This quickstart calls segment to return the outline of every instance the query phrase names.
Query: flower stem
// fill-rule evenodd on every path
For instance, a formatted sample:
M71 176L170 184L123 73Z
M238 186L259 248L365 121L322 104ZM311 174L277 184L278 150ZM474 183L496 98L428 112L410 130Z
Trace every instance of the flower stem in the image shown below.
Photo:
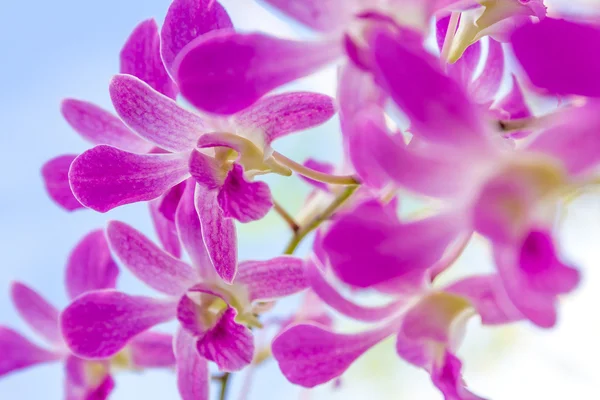
M318 171L309 168L292 160L278 152L273 152L272 157L279 163L289 168L299 174L314 180L325 183L343 185L357 185L361 182L355 177L350 175L341 176L328 174Z
M227 393L228 385L231 375L228 371L222 375L219 379L221 385L220 390L219 400L225 400L226 398Z
M277 201L273 200L273 208L289 226L293 233L296 233L300 228L298 224L295 220Z

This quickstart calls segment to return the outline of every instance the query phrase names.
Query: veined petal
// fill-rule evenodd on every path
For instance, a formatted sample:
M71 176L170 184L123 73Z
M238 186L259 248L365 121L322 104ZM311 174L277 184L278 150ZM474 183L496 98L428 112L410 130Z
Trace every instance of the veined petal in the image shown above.
M107 358L117 353L125 347L132 338L154 326L175 318L176 312L176 303L142 296L130 296L114 290L104 290L85 293L76 299L63 311L60 320L61 329L66 342L73 353L79 356L92 359Z
M41 171L45 186L48 194L52 200L64 209L68 211L73 211L84 207L74 196L70 187L68 178L68 174L72 161L78 156L74 154L68 154L53 158L44 164Z
M13 282L11 286L11 295L12 301L17 311L23 320L39 335L55 345L60 345L62 341L58 323L59 312L54 306L49 303L38 293L24 284L17 282Z
M229 16L226 11L218 1L214 0L175 0L170 4L161 32L161 52L163 61L170 72L175 58L182 49L195 38L211 31L221 29L232 29L233 26Z
M153 225L159 240L166 252L177 258L181 257L181 246L176 227L175 222L167 218L163 212L161 212L161 208L162 198L152 200L148 203Z
M256 131L260 132L265 139L265 143L270 143L274 140L292 133L308 129L319 125L330 119L335 113L334 100L329 96L317 93L303 92L293 92L267 96L250 107L234 115L235 124L242 130L251 132Z
M281 256L269 260L261 261L244 261L239 264L238 273L234 283L244 285L248 292L250 301L261 300L270 300L294 294L308 288L308 282L305 276L305 268L304 261L300 258L289 256Z
M138 78L130 75L116 75L111 82L109 88L112 101L117 113L128 126L144 138L162 148L173 152L188 151L194 148L199 137L206 128L205 123L202 118L178 105L175 101L163 95Z
M242 34L222 31L217 34L197 38L188 45L178 55L173 66L177 82L180 87L182 95L195 106L204 111L221 114L233 114L251 105L266 93L284 84L315 72L323 66L339 57L342 49L339 43L325 42L300 42L281 39L258 33Z
M147 331L133 338L127 347L131 357L131 361L134 367L141 368L153 368L170 367L175 366L176 362L173 347L173 335Z
M43 349L32 343L14 330L0 326L0 354L3 354L0 358L0 377L19 370L38 364L59 360L63 355Z
M183 153L173 154L135 154L126 152L110 146L99 145L83 153L74 160L69 171L69 180L75 197L84 205L100 212L105 212L121 205L150 200L156 198L189 176L188 167L188 154Z
M301 4L293 0L262 0L266 3L280 11L287 16L317 31L326 32L337 31L347 25L354 17L354 13L358 8L360 1L354 0L304 0Z
M195 202L200 220L204 242L213 265L217 273L225 282L230 283L234 280L237 270L237 237L234 223L232 219L224 217L223 213L217 204L215 193L207 190L201 186L197 184L195 196Z
M191 152L189 167L190 173L197 183L209 190L213 190L221 187L223 184L227 176L227 169L222 166L215 158L203 153L197 149Z
M64 99L61 105L61 111L65 119L73 129L85 139L95 144L107 144L125 150L133 152L144 153L149 152L154 146L137 135L124 125L122 121L111 113L91 103L74 99Z
M176 296L182 294L200 280L199 273L187 264L173 257L162 250L141 233L125 223L117 221L110 221L107 227L107 235L111 248L124 265L139 279L154 289L167 294Z
M132 75L140 79L145 82L157 91L172 99L176 98L178 91L177 87L168 74L161 58L160 44L160 40L157 23L154 19L148 19L137 25L128 39L120 53L120 73Z
M269 187L266 183L259 181L249 182L244 176L244 169L240 164L234 163L217 195L217 202L225 217L234 218L243 223L254 221L263 218L269 211L273 205L271 194Z
M337 334L315 325L302 324L290 327L278 335L272 343L273 356L277 361L282 372L289 381L295 384L310 388L327 382L342 375L354 361L370 348L395 332L396 324L390 324L376 330L355 334Z
M118 268L111 255L106 238L102 230L95 230L84 237L73 250L70 255L68 261L65 280L67 292L71 300L83 293L93 290L114 288L119 272Z
M179 329L174 341L174 349L176 360L177 384L182 400L209 400L209 391L210 387L209 376L209 372L207 360L199 355L195 348L196 343L196 339L184 329Z

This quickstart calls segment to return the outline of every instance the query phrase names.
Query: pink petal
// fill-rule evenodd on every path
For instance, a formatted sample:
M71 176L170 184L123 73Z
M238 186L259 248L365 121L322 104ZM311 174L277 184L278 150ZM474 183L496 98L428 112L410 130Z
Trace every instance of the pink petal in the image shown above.
M241 165L234 163L217 195L218 204L226 218L234 218L243 223L249 222L261 219L269 212L273 204L269 187L266 183L259 181L249 182L244 176L244 171Z
M18 333L8 328L0 326L0 354L3 354L0 358L0 377L19 370L38 364L59 360L62 356L59 354L43 349L32 343Z
M42 175L47 192L53 201L63 208L68 211L73 211L84 207L74 196L70 187L68 177L68 173L72 162L78 155L68 154L53 158L45 163L42 168Z
M130 153L109 146L99 145L83 153L73 161L69 174L69 178L75 197L83 204L99 212L105 212L121 205L150 200L158 197L183 180L188 176L188 154L156 154L142 155Z
M107 237L113 252L130 271L138 278L152 288L166 294L177 296L182 294L200 280L200 275L187 264L173 257L162 250L141 233L125 223L117 221L110 221L107 227Z
M474 394L467 390L465 383L461 375L462 365L461 361L453 354L447 351L446 351L441 362L435 363L432 369L431 374L432 381L444 395L446 399L467 400L485 400L485 399Z
M215 271L203 238L203 233L199 217L195 205L195 192L197 184L192 180L188 180L184 193L180 201L176 214L176 222L180 240L184 248L190 257L192 264L198 271L200 276L206 279L209 279L215 276Z
M65 361L65 367L66 377L65 382L66 400L106 400L114 388L115 382L109 373L110 367L109 361L92 361L86 360L73 356L69 356ZM94 369L90 374L90 367Z
M173 339L172 335L148 331L140 334L132 339L128 346L129 353L131 357L132 364L138 368L158 368L175 366L176 362L173 350Z
M193 150L198 139L206 127L202 118L178 105L175 101L163 95L136 77L129 75L116 75L111 82L109 88L112 101L117 113L128 126L142 137L162 148L174 152Z
M234 116L235 123L243 129L262 132L267 143L292 133L304 130L320 125L330 119L335 113L335 106L332 98L323 94L304 92L292 92L264 97L252 106Z
M232 219L224 217L223 213L217 204L216 195L212 192L205 189L201 186L197 184L195 196L195 202L201 223L204 242L213 265L217 273L225 282L230 283L234 280L237 270L237 237L234 223Z
M600 54L592 49L596 48L600 42L600 30L597 26L577 23L558 19L547 18L536 24L527 24L519 28L512 34L511 41L514 53L531 81L534 85L556 95L567 95L572 94L593 97L600 97L600 82L597 77L600 66Z
M434 343L417 339L412 339L405 336L401 330L397 335L396 346L396 352L402 359L418 367L427 369L431 364L433 355L431 347L436 345Z
M500 88L504 72L504 53L500 43L490 38L487 57L484 66L483 70L479 76L468 86L469 91L477 103L485 103L493 101Z
M353 12L359 2L352 0L348 1L340 0L304 0L301 4L294 0L262 0L291 18L315 30L325 32L336 31L342 28L351 21L354 16Z
M177 258L181 257L181 247L176 227L175 222L167 218L164 213L160 211L162 199L160 198L148 202L153 225L159 240L166 252Z
M73 353L82 357L93 359L110 357L122 350L134 337L156 325L173 319L176 314L176 303L140 296L131 296L112 290L102 290L84 294L71 303L62 313L60 322L63 335L68 346Z
M220 3L215 0L175 0L171 4L168 10L161 32L161 48L162 58L170 73L177 54L189 43L194 39L213 30L224 29L232 29L233 26L229 16Z
M260 300L261 301L270 300L294 294L308 288L308 282L305 276L305 266L303 260L299 258L290 256L280 256L269 260L261 261L245 261L240 263L237 276L234 283L244 285L248 293L250 301Z
M24 284L17 282L13 282L11 286L11 295L12 301L17 311L23 320L39 335L55 345L60 345L62 342L62 337L60 332L58 323L59 313L57 309L49 303L38 293Z
M61 106L61 111L64 117L71 127L85 139L95 144L107 144L128 151L142 153L146 153L152 149L153 145L138 136L125 126L121 120L112 114L91 103L74 99L64 99Z
M140 79L145 82L157 91L170 98L176 99L178 91L177 87L168 74L161 58L160 44L160 40L157 23L154 19L149 19L138 24L128 39L120 54L120 73L132 75Z
M302 324L291 327L279 334L272 343L273 356L277 361L282 372L289 381L295 384L310 388L325 383L342 375L354 361L370 348L392 334L396 328L392 323L376 330L357 334L337 334L314 325Z
M493 108L505 113L508 119L512 119L529 117L532 115L528 107L519 83L514 75L512 75L512 87L509 93L503 97L500 101L495 104Z
M195 349L196 340L188 332L180 328L174 340L174 350L177 362L176 366L177 378L177 384L182 400L209 400L209 390L210 388L208 364L206 359L202 358Z
M227 176L227 170L215 158L205 154L197 149L191 153L189 167L190 172L193 178L201 185L210 190L220 188L223 184ZM208 136L209 134L201 137Z
M69 297L73 299L83 293L93 290L114 288L119 272L118 268L111 255L106 238L102 230L96 230L86 235L77 245L70 254L66 270L66 287Z
M221 114L233 114L251 105L266 93L284 84L315 72L326 64L336 59L341 53L341 46L327 42L298 42L276 38L257 33L241 34L230 32L221 33L195 39L178 55L173 67L182 95L195 106L204 111Z

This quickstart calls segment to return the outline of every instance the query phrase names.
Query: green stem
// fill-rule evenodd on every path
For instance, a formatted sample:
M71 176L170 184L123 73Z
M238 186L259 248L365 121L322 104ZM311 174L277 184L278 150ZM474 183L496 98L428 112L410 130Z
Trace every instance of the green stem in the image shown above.
M228 385L231 375L229 372L225 372L219 379L221 386L220 391L219 400L225 400L226 398L227 393Z

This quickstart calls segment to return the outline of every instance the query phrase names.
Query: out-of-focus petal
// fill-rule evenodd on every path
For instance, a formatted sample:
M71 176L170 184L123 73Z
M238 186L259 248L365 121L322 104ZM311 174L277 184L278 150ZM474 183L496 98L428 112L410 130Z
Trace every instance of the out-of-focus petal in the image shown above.
M163 95L138 78L130 75L116 75L110 83L109 90L113 104L117 113L128 126L144 138L162 148L173 152L188 151L194 148L199 137L206 128L205 123L202 118L178 105L175 101Z
M38 364L59 360L62 355L43 349L32 343L14 330L0 326L0 359L0 377L13 372Z
M303 324L293 326L279 334L272 343L273 356L277 361L282 372L289 381L295 384L311 388L336 378L343 374L353 362L374 345L394 333L396 327L391 324L372 331L356 334L336 334L315 325Z
M234 223L232 219L224 217L223 213L218 205L215 193L207 190L199 185L196 187L195 200L196 207L200 220L204 242L213 265L217 273L225 282L230 283L234 280L237 270L237 237Z
M209 391L210 387L209 376L209 372L207 360L199 355L195 348L196 342L195 338L183 329L180 328L174 340L174 349L176 360L177 384L182 400L209 400Z
M505 114L507 119L513 119L530 117L531 113L526 103L523 93L515 75L512 75L512 87L509 93L507 94L495 104L493 108L498 110Z
M65 375L65 388L67 400L106 400L116 385L110 374L110 364L108 360L96 361L86 360L73 356L68 356L64 363Z
M499 90L501 85L504 72L504 53L500 43L490 38L489 43L487 57L481 74L468 86L470 94L477 103L486 103L492 101Z
M84 237L77 245L70 254L66 270L65 282L68 295L72 299L85 292L93 290L114 288L116 283L119 272L118 267L112 258L106 238L102 230L95 230Z
M304 261L300 258L289 256L281 256L269 260L261 261L245 261L240 263L235 281L235 284L243 284L248 291L250 301L261 300L270 300L294 294L307 288L308 282L305 276L305 270Z
M78 156L73 154L69 154L56 157L46 162L43 166L41 171L45 186L48 194L52 200L64 209L68 211L73 211L84 207L74 196L70 187L68 178L68 174L72 161Z
M141 153L145 153L151 150L154 146L137 135L124 125L122 121L114 115L91 103L74 99L64 99L61 106L61 111L65 119L73 129L85 139L95 144L107 144L128 151Z
M100 212L105 212L121 205L150 200L156 198L189 176L187 154L135 154L126 152L110 146L99 145L83 153L74 160L69 171L69 180L75 196L82 204Z
M160 43L161 45L158 29L158 25L154 19L148 19L137 25L128 39L121 51L120 56L120 73L132 75L140 79L145 82L157 91L170 98L176 99L178 91L177 87L168 74L161 58Z
M447 351L446 350L441 361L434 364L431 370L431 377L433 382L436 386L444 395L446 399L467 400L486 400L470 392L466 387L466 385L461 375L462 365L461 361L453 354Z
M60 345L62 341L58 323L59 317L59 311L34 290L19 282L14 282L11 286L11 295L12 301L17 311L23 320L39 335L55 345Z
M173 347L173 335L147 331L133 338L127 347L130 355L133 366L139 368L157 368L174 366L176 363Z
M304 0L301 4L294 0L262 0L266 3L280 11L287 16L317 31L326 32L337 31L345 26L351 21L354 16L354 11L358 10L361 1L353 0Z
M163 25L161 31L161 50L162 58L167 68L171 72L174 60L178 53L189 43L194 39L213 30L234 28L230 18L223 6L217 0L175 0L170 5Z
M67 344L73 353L79 356L92 359L104 358L109 357L117 353L125 347L132 338L154 326L174 318L176 314L176 303L142 296L131 296L112 290L105 290L86 293L79 297L66 308L61 315L60 322L63 335Z
M187 264L173 257L162 250L140 232L125 223L117 221L110 221L107 227L107 237L113 252L130 271L143 282L154 289L167 294L176 296L182 294L200 280L199 273Z
M195 106L204 111L221 114L233 114L251 105L266 93L282 85L312 73L341 55L341 46L336 42L299 42L271 37L260 33L240 34L232 32L219 32L221 33L197 38L181 51L175 61L174 68L176 80L180 87L182 95Z
M153 200L148 203L153 225L159 240L166 252L177 258L181 257L181 246L176 227L175 222L167 218L164 213L160 211L162 200L163 199L159 198Z
M269 187L266 183L259 181L249 182L244 176L244 171L241 165L234 163L217 195L217 201L219 206L222 210L225 217L234 218L243 223L254 221L263 218L269 211L273 205L271 194Z

